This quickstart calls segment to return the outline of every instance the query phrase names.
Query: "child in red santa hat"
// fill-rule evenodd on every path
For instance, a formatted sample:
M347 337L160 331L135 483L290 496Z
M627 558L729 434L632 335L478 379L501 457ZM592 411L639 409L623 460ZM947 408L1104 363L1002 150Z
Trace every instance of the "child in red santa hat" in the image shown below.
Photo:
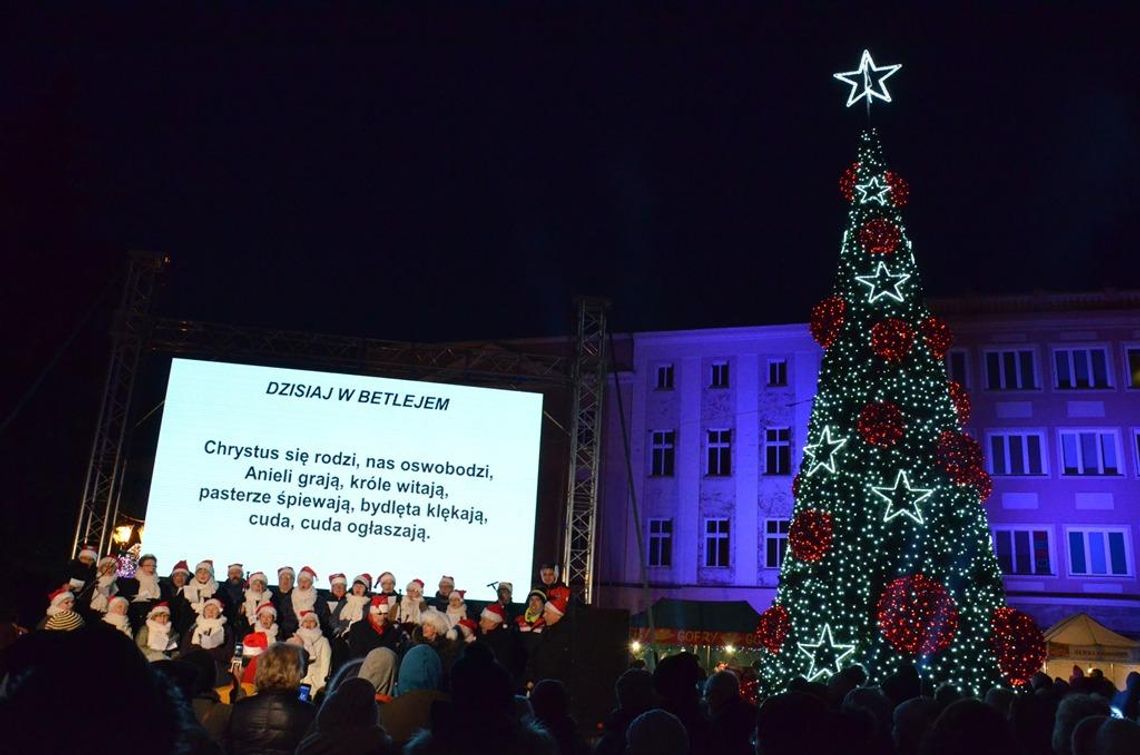
M446 608L444 612L447 618L448 626L448 630L454 630L458 625L460 621L468 616L465 600L465 590L452 590L449 595Z
M41 621L39 628L55 631L70 631L83 626L85 621L74 611L75 601L75 595L64 586L49 594L49 605L46 610L45 619Z

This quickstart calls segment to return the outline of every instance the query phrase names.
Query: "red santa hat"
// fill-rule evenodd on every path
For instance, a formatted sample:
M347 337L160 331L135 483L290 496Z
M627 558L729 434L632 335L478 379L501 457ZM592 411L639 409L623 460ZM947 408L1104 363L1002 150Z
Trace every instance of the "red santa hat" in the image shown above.
M197 563L195 567L195 573L203 569L207 569L212 577L214 574L214 567L212 559L205 559Z
M353 580L353 584L359 582L365 585L366 589L372 589L373 583L370 573L363 573L356 576Z
M115 595L110 598L108 602L108 613L119 601L125 606L129 606L129 601L124 597L120 595Z
M317 581L318 576L314 570L310 567L306 565L302 567L300 571L300 575L308 575L313 582Z
M449 603L452 597L457 597L461 603L464 602L464 597L467 590L453 590L448 597Z
M506 622L506 615L503 606L497 602L493 602L484 607L480 615L480 618L500 623Z
M148 612L147 617L149 619L161 613L165 613L168 617L171 613L168 603L163 601L154 605Z
M561 590L556 589L551 591L549 598L546 603L546 609L550 610L560 615L564 615L567 609L568 603L568 594Z
M261 571L256 571L249 575L247 580L247 584L250 585L255 581L259 581L268 586L268 579L265 573Z
M307 617L312 617L316 621L319 627L319 618L315 611L311 610L304 610L299 613L298 618L298 622L302 627Z
M409 582L405 589L409 591L415 588L422 592L425 587L425 582L417 577Z
M341 573L337 573L329 576L330 587L337 584L347 585L347 578L345 574Z
M256 615L260 616L260 614L264 612L271 612L275 619L277 616L277 611L274 605L268 601L261 604L257 607Z
M278 578L284 573L288 573L292 576L296 576L293 568L289 566L282 566L277 571Z
M500 581L497 586L497 591L507 590L509 592L513 594L513 583L506 581Z
M212 597L203 602L203 612L206 606L212 605L216 606L220 612L223 610L223 605L220 600L214 597Z
M243 637L243 656L252 657L260 655L269 646L268 637L263 633L253 632Z
M49 594L49 602L51 607L58 607L62 605L62 603L68 599L74 600L75 597L68 587L62 587Z
M84 543L80 548L78 555L79 558L86 556L94 560L98 558L98 551L93 545Z
M369 608L369 612L376 614L385 614L389 612L391 607L389 604L389 596L385 595L377 595L372 597Z
M187 561L183 559L177 562L174 566L171 572L172 576L177 573L181 572L187 575L191 574Z
M475 621L468 617L464 617L456 624L461 628L466 630L466 633L473 634L476 632L478 626Z
M448 575L444 575L439 579L441 585L445 582L451 584L454 588L455 582L453 577Z

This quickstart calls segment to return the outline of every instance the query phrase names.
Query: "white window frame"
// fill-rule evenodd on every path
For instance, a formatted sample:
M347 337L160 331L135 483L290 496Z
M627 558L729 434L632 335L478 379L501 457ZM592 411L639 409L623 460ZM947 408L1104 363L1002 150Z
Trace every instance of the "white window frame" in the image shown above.
M1115 388L1112 359L1112 351L1106 343L1084 343L1075 345L1059 345L1051 347L1050 368L1053 374L1053 381L1052 386L1055 390L1067 392L1072 391L1101 391L1110 390ZM1075 376L1074 367L1075 363L1072 355L1073 351L1084 351L1088 352L1099 351L1104 354L1105 362L1105 378L1108 384L1104 386L1070 387L1060 387L1060 374L1057 369L1056 362L1059 352L1069 352L1068 362L1071 376ZM1090 378L1093 378L1091 358L1089 362Z
M1140 426L1131 427L1131 443L1133 451L1132 456L1136 476L1140 477Z
M1068 576L1085 579L1122 579L1134 577L1135 573L1131 528L1127 526L1089 524L1087 525L1069 525L1065 527L1066 568ZM1088 536L1088 532L1100 532L1106 535L1107 546L1107 535L1111 533L1121 533L1124 546L1126 573L1122 574L1106 574L1078 573L1073 571L1072 556L1070 549L1070 535L1074 532L1084 533L1083 537L1085 550L1086 569L1090 564ZM1111 553L1108 553L1109 564L1111 561Z
M1057 429L1057 448L1059 467L1058 476L1071 479L1082 478L1118 477L1126 475L1125 460L1123 456L1119 429L1114 427L1066 427ZM1078 434L1082 433L1093 433L1109 435L1115 444L1115 453L1118 465L1116 474L1107 474L1103 472L1094 475L1082 474L1066 474L1065 450L1063 437L1068 434ZM1100 454L1099 466L1102 471L1104 467L1103 454ZM1078 453L1081 453L1081 446L1078 441L1077 446ZM1083 457L1079 466L1083 468Z
M654 390L667 391L674 390L675 386L675 364L671 362L667 363L658 363L656 366ZM664 374L668 374L668 386L662 384L662 378Z
M650 431L650 453L649 458L650 464L649 477L660 478L667 478L674 477L676 472L676 429L657 429ZM664 470L665 451L673 451L672 470L666 474L663 470L660 474L655 471L655 458L658 451L662 452L662 466ZM672 441L668 441L662 438L662 443L658 443L657 434L663 435L672 433Z
M730 364L728 360L720 360L711 362L709 387L715 389L728 389L731 385L731 375ZM717 382L718 370L723 370L723 382Z
M1011 533L1011 548L1014 547L1013 533L1022 531L1030 533L1030 545L1032 549L1032 533L1043 531L1046 533L1049 555L1049 571L1046 575L1033 572L1025 573L1003 572L1003 576L1009 578L1042 577L1057 577L1059 573L1057 569L1057 552L1054 532L1055 526L1050 524L1020 524L991 525L991 543L995 558L998 558L997 541L996 537L998 532L1006 532ZM1011 552L1011 562L1016 565L1016 554ZM1031 563L1036 564L1031 551Z
M732 523L730 517L705 517L703 534L704 538L704 553L703 568L730 568L732 560ZM710 565L710 544L714 544L718 551L720 540L726 541L727 559L729 563ZM718 523L723 522L727 524L727 532L719 532L719 526L716 532L709 532L709 525L714 522Z
M945 360L945 365L948 377L951 379L959 379L954 376L952 368L952 356L961 354L964 364L962 379L959 381L964 389L970 389L972 386L970 367L970 354L968 349L960 348L948 350Z
M732 475L733 464L732 439L732 428L707 428L705 436L705 447L706 477L728 477ZM710 454L713 449L727 449L728 472L721 471L719 461L718 462L718 471L714 473L712 469ZM715 441L709 436L713 433L727 433L727 440L719 439ZM719 460L722 456L718 455Z
M985 441L983 449L990 474L1000 477L1007 477L1044 478L1050 476L1047 439L1048 435L1045 428L994 428L985 430ZM1007 438L1012 435L1029 436L1037 436L1040 442L1040 464L1043 471L1039 474L1025 473L1027 474L1000 473L996 471L996 462L992 450L992 438L999 436ZM1010 455L1008 439L1004 444L1007 463ZM1024 452L1028 461L1028 444L1024 444ZM1010 469L1009 463L1005 468Z
M792 474L792 464L793 460L792 451L792 428L789 426L773 426L764 428L763 457L762 467L764 476L786 476ZM768 450L769 446L773 446L777 448L784 447L787 449L787 457L788 463L786 471L770 471L768 461ZM771 431L787 431L787 438L786 442L776 441L770 441L767 434ZM780 453L777 449L777 455Z
M768 387L787 387L789 384L789 377L788 362L790 361L786 358L771 358L767 360L768 371L766 385ZM773 368L778 372L782 371L783 380L779 382L773 382Z
M1042 382L1040 378L1040 370L1038 349L1034 346L1022 345L1012 345L1005 347L991 348L984 350L982 370L986 390L997 392L1020 392L1039 391L1042 387ZM989 376L988 363L990 354L1002 355L1008 352L1029 352L1032 358L1033 378L1033 388L1008 387L1003 385L991 386ZM1008 383L1005 379L1005 367L1004 360L999 355L999 370L1002 383ZM1020 357L1016 362L1018 371L1020 372Z
M788 536L791 520L787 518L765 518L764 523L764 569L780 569L786 557L788 545ZM777 540L777 561L776 565L771 564L768 557L768 546L769 540ZM785 524L783 533L778 530L780 522ZM770 530L772 524L776 525L776 533Z
M671 568L673 564L673 517L652 517L647 520L646 563L650 568ZM653 563L652 554L653 545L655 540L659 543L658 556L664 551L659 545L667 543L669 556L668 563ZM668 532L661 529L657 532L652 531L655 523L659 524L668 523Z
M1122 384L1127 390L1140 390L1140 384L1133 385L1132 376L1130 369L1129 353L1134 351L1140 354L1140 343L1131 342L1122 345L1122 366L1124 381Z

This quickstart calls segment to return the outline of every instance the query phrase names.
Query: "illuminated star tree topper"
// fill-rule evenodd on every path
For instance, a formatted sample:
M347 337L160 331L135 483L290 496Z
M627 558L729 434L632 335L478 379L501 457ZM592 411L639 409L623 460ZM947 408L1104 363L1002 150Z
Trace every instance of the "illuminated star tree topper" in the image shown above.
M868 111L874 98L878 98L886 102L892 102L891 96L885 85L887 79L901 69L901 64L876 66L868 50L863 50L859 68L853 71L832 74L835 78L851 86L846 105L850 107L861 100L866 98Z

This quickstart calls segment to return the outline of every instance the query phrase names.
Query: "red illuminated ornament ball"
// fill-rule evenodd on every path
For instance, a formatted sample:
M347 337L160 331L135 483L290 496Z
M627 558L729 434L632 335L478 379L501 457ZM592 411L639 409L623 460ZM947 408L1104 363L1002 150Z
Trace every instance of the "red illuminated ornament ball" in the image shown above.
M907 357L913 347L914 339L914 331L906 322L898 318L888 318L872 326L871 334L871 344L873 352L878 356L891 363L900 363Z
M859 240L865 250L871 254L889 255L895 253L901 238L901 232L895 224L884 218L874 218L864 223L859 232Z
M955 408L960 425L965 425L969 420L972 414L972 403L968 393L961 383L955 380L949 380L949 390L950 396Z
M1046 657L1046 645L1044 636L1034 620L1023 612L1008 606L1002 606L995 610L992 620L992 632L991 643L997 659L1000 672L1015 686L1021 686L1027 684L1033 674L1041 669Z
M825 349L831 346L838 337L845 321L846 303L841 297L833 296L820 301L812 310L809 322L813 338Z
M923 338L932 355L938 359L943 359L949 350L953 340L952 332L945 321L935 316L931 316L923 321L921 328Z
M895 444L903 437L905 430L905 425L902 412L897 405L891 401L868 403L860 413L857 422L857 429L866 442L878 447L886 448Z
M891 200L895 207L901 208L907 204L909 200L909 184L900 176L892 171L888 170L885 174L885 180L889 187Z
M958 609L944 586L920 573L892 581L880 597L877 606L877 616L879 627L887 641L897 650L911 654L932 654L948 648L955 637L959 622Z
M956 484L973 484L982 466L982 453L978 442L965 433L947 430L941 433L937 442L935 452L935 459L937 466L947 473Z
M855 186L858 180L858 170L861 163L855 162L845 169L839 180L839 189L842 195L848 202L852 202L854 199Z
M760 644L773 653L779 653L790 628L790 618L786 609L781 605L773 604L760 615L755 634Z
M815 562L823 558L829 550L832 542L833 534L832 518L828 513L815 509L805 509L795 516L789 529L788 542L794 556L806 562Z
M993 483L991 475L979 466L974 471L969 483L977 490L980 503L985 503L993 492Z

